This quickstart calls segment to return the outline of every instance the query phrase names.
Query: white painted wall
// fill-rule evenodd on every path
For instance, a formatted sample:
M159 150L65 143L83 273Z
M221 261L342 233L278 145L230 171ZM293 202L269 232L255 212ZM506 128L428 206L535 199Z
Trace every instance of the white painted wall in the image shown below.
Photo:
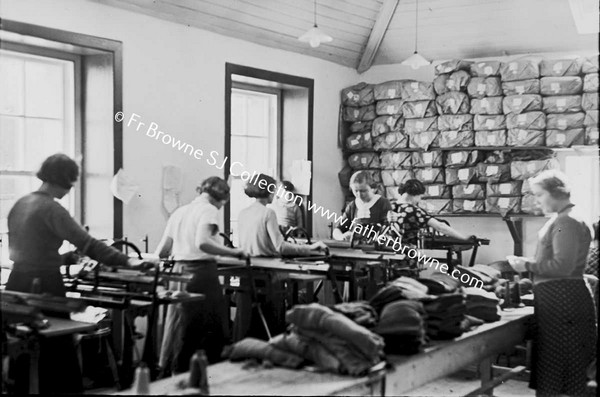
M147 126L151 121L157 123L160 129L207 152L216 149L222 156L224 149L224 99L225 63L229 62L314 79L315 83L314 108L314 147L313 200L327 208L338 209L343 199L340 190L330 188L338 185L337 172L342 166L342 156L336 145L340 89L356 83L357 73L352 69L314 58L281 50L277 50L96 3L78 0L1 0L0 11L3 18L58 29L122 41L124 52L123 100L125 114L138 113ZM184 172L184 187L181 200L185 204L194 198L196 184L209 175L224 175L203 161L192 158L149 138L132 128L124 128L124 169L140 186L139 195L124 207L124 233L134 242L149 233L151 251L155 247L162 233L167 217L161 206L162 164L180 165ZM315 235L323 237L328 235L327 221L316 215L313 219Z

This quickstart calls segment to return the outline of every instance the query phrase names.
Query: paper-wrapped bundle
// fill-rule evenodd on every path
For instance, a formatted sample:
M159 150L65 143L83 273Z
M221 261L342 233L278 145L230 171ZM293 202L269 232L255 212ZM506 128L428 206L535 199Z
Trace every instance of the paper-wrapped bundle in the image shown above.
M338 174L338 178L341 186L347 188L349 185L349 181L353 172L354 172L352 168L348 166L345 166Z
M521 196L521 189L522 181L509 181L511 182L495 183L488 183L486 186L487 197L496 196Z
M439 64L435 66L435 73L436 75L452 73L460 70L469 71L473 62L460 59L454 59Z
M585 75L584 78L583 88L584 92L591 93L598 93L599 87L599 80L598 73L591 73Z
M449 185L468 184L477 181L477 166L472 167L458 168L445 168L445 184Z
M531 80L526 80L506 82L504 80L502 83L502 87L504 95L512 95L535 94L540 94L540 79L529 79Z
M412 168L411 159L411 153L404 151L402 152L385 152L381 153L380 158L380 168L383 169Z
M373 141L373 149L378 151L381 150L394 150L406 148L408 147L408 136L400 132L391 132L386 134L378 135Z
M375 85L373 89L374 93L374 98L378 101L392 99L396 99L401 98L401 87L405 80L394 80Z
M502 105L504 97L500 96L494 97L488 97L480 99L471 99L471 106L470 113L472 114L495 115L499 115L503 114L503 110Z
M470 108L470 104L469 97L465 93L457 91L451 91L444 94L438 96L436 99L437 110L439 114L451 115L469 113Z
M347 88L342 90L341 95L342 102L345 106L360 107L367 105L373 104L375 102L373 90L373 85L362 82L358 84Z
M446 82L447 88L452 91L466 91L469 82L471 77L467 71L463 70L452 72Z
M565 130L570 129L583 128L584 126L585 113L580 112L578 113L552 114L548 114L546 118L546 129L552 129Z
M371 132L366 133L352 134L346 140L346 145L347 149L352 150L370 149L374 146L371 137Z
M472 200L477 199L485 199L485 192L484 185L480 184L468 184L466 185L456 185L452 186L452 197L455 199L468 199Z
M520 161L513 161L510 165L511 168L510 173L512 179L517 180L525 180L537 175L538 174L543 171L551 169L558 169L558 162L553 158L542 160Z
M506 116L506 125L508 129L527 129L544 130L546 127L546 116L543 112L539 111L532 111L534 112L523 113L519 114L511 113Z
M428 167L443 167L443 156L441 151L432 151L428 152L412 152L412 166L417 168Z
M349 165L354 169L359 169L380 168L379 157L378 153L372 152L366 152L364 153L355 153L350 155L347 160Z
M397 186L386 186L385 189L385 197L389 200L399 200L401 195L399 194Z
M479 163L477 166L478 181L483 182L490 182L494 183L505 182L509 181L511 177L510 171L511 169L509 164L493 164Z
M458 114L456 115L442 115L438 116L437 124L438 130L443 131L473 131L473 115L469 114Z
M375 110L375 105L368 105L361 107L344 107L343 114L343 120L351 122L363 121L367 121L374 120L377 116Z
M598 56L593 56L583 60L581 72L585 74L594 73L598 73L599 71L599 60Z
M402 106L402 114L405 119L414 119L425 118L438 115L434 100L426 100L424 101L420 101L404 102Z
M454 151L445 153L445 161L446 167L461 168L475 165L479 159L479 152L476 150L472 150L468 151Z
M573 145L583 145L585 142L585 130L582 128L576 128L578 129L564 130L546 130L546 146L551 147L570 147Z
M409 138L409 148L415 148L422 149L427 151L431 148L439 148L439 131L435 130L429 130L431 131L415 132L408 132Z
M494 97L503 95L501 81L499 77L472 77L467 87L467 91L470 97L473 98Z
M456 131L440 131L439 144L441 148L468 147L474 146L474 131Z
M357 121L359 122L355 122L350 125L350 130L352 133L356 133L371 132L371 131L373 127L373 121L368 121L362 122L364 121Z
M489 131L475 131L475 146L479 146L483 147L488 146L505 146L507 139L507 134L506 130L493 130Z
M497 213L503 215L509 214L520 213L521 211L521 196L509 197L499 197L494 196L486 198L486 208L487 212L492 213Z
M395 170L381 170L381 175L382 183L386 186L400 186L408 180L414 178L414 173L410 170L399 169Z
M537 201L534 195L530 193L522 195L521 202L521 212L527 214L538 215L542 215L543 212L537 203Z
M401 98L406 101L433 100L434 100L436 96L433 87L433 83L429 82L415 81L404 81L401 87Z
M585 113L585 116L583 124L587 127L597 127L599 122L599 111L597 110L590 110Z
M444 183L444 168L419 168L413 170L416 179L420 180L423 184L429 184Z
M546 77L574 76L578 76L581 71L581 66L579 62L575 59L560 59L558 60L542 60L540 64L540 75Z
M581 94L583 87L583 82L579 76L567 76L565 77L544 77L540 79L540 86L541 94L546 96L569 95Z
M512 95L504 97L503 102L503 110L504 114L515 113L519 114L520 113L533 111L542 110L542 96L535 94L525 94L523 95Z
M512 129L508 131L507 142L507 146L544 146L545 142L545 132L541 130Z
M524 59L522 60L516 60L505 63L501 66L500 70L502 81L515 81L539 78L539 64L534 60Z
M485 212L485 200L482 199L480 200L456 199L455 198L452 202L453 209L453 213L480 213Z
M582 97L579 95L572 95L568 96L551 96L543 98L543 109L545 113L569 113L580 112L582 109Z
M503 62L495 61L483 61L481 62L476 62L471 65L470 69L473 76L481 77L496 76L500 76L500 70Z
M372 136L375 137L390 132L396 132L401 131L404 126L404 119L398 115L393 116L382 116L378 117L373 121L372 128Z
M447 81L450 76L449 74L441 74L434 77L433 84L434 90L437 95L441 95L450 91L450 90L447 85Z
M508 163L511 159L510 153L503 150L493 150L491 151L487 151L483 152L484 156L483 163L488 164L503 164Z
M475 114L474 117L474 129L477 131L484 131L501 130L506 128L506 115L491 115Z
M435 131L438 130L438 116L425 118L417 119L409 119L405 120L404 128L406 132L411 133L415 133L433 130Z
M402 104L405 102L401 99L393 99L389 100L376 101L376 112L378 116L391 115L402 115Z
M451 198L450 192L450 187L444 184L435 184L431 185L425 185L425 192L422 197L426 199L435 198L440 198L447 199Z
M599 131L598 127L586 127L585 132L585 144L588 145L598 145L599 143Z
M421 207L431 215L453 213L452 200L448 199L428 199L427 201L423 201L420 203Z
M598 104L599 100L599 96L597 92L595 93L584 93L582 96L581 105L582 109L586 111L591 110L598 110L599 108Z

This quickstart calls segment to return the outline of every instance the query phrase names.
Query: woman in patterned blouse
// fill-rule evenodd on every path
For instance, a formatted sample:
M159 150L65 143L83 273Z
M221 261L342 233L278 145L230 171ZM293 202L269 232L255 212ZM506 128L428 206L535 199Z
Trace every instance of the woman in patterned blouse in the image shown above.
M405 182L398 190L400 197L395 210L388 213L388 220L391 224L391 232L401 237L403 245L409 244L416 245L417 243L419 230L431 227L442 234L464 240L468 240L469 237L457 231L448 225L441 222L430 215L424 210L418 206L421 199L426 190L422 182L416 179L412 179Z

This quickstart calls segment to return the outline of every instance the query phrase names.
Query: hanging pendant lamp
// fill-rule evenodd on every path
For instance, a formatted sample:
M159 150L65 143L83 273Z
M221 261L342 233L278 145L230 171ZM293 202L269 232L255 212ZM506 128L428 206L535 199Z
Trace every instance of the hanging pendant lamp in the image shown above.
M322 43L327 43L333 41L332 37L328 35L318 28L317 21L316 0L314 0L314 26L301 36L297 39L301 41L309 43L310 46L314 48L318 47Z
M409 66L414 69L417 69L423 66L429 65L431 62L419 54L417 49L418 37L418 15L419 9L418 4L418 0L416 0L416 8L415 31L415 49L414 54L402 62L401 61L401 65Z

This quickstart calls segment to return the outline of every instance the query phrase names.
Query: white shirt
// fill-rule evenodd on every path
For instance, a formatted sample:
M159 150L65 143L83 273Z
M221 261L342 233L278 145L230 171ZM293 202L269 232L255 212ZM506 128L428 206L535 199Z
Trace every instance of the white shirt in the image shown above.
M200 260L214 258L214 256L201 251L199 247L201 242L201 226L210 225L218 227L219 219L219 210L206 199L208 198L200 196L188 204L179 208L172 214L167 223L163 238L169 237L173 240L173 244L171 252L175 260ZM218 233L210 237L219 244L223 244L218 240Z

